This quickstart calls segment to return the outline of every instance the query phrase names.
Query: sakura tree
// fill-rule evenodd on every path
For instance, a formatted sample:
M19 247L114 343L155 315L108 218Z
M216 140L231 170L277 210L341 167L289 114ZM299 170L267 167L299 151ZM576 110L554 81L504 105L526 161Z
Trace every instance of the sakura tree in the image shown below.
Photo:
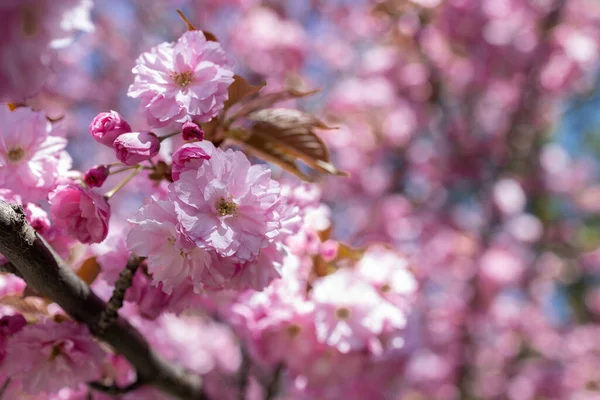
M225 1L9 0L1 3L0 117L0 399L433 399L591 399L600 396L599 352L600 313L597 155L577 155L563 140L564 107L594 92L600 49L600 4L592 0L427 0L337 1L229 0Z

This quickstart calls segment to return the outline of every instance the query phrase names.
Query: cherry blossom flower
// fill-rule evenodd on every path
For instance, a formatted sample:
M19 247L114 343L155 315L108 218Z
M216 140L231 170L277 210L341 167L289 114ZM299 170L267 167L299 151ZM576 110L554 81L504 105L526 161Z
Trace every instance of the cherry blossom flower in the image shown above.
M271 171L264 165L251 165L246 156L240 151L214 149L210 159L203 162L197 170L187 170L181 173L178 180L172 184L171 189L175 201L176 209L183 231L199 246L215 250L220 256L232 258L233 261L244 262L255 260L261 249L265 248L280 234L285 206L280 200L280 189L278 183L271 179Z
M148 271L152 276L153 284L157 285L162 282L162 288L165 293L170 294L174 288L188 279L192 281L195 291L199 292L203 289L202 276L204 270L210 266L211 256L206 250L198 247L180 232L180 228L173 202L154 199L149 205L142 207L134 217L128 220L134 225L127 237L127 244L129 249L138 256L147 258Z
M64 138L53 135L54 131L52 125L43 113L34 111L23 106L11 111L3 105L0 109L0 186L5 189L9 189L17 193L26 201L33 201L45 198L50 190L54 188L58 176L70 167L70 158L64 150L67 142Z
M227 89L233 81L233 65L219 43L214 41L207 41L202 31L187 31L174 43L163 43L142 54L136 61L137 65L132 70L135 75L134 83L129 87L128 96L135 98L140 98L149 124L154 127L165 126L173 122L182 123L192 120L199 122L207 122L221 111L228 96Z
M315 303L315 320L317 336L320 341L336 348L343 353L367 347L370 341L383 332L386 327L401 329L406 325L406 316L401 310L384 300L379 294L374 287L360 277L353 271L349 269L341 269L330 275L320 279L314 283L311 298Z
M91 337L86 326L70 321L59 323L50 321L26 326L7 340L7 353L2 365L2 371L12 378L21 382L26 393L36 394L42 392L55 392L66 386L71 387L81 383L97 379L101 376L101 367L105 354L98 344Z
M61 185L54 190L49 196L51 217L56 226L83 243L98 243L104 240L108 233L108 224L111 212L108 202L100 195L91 190L74 185Z

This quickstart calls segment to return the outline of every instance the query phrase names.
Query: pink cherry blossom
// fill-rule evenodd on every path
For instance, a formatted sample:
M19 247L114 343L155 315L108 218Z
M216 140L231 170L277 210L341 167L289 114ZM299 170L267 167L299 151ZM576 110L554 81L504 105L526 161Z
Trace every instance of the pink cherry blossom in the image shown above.
M12 315L5 315L0 318L0 364L1 364L7 352L6 343L9 337L22 329L27 323L24 317L20 314L16 314ZM0 373L0 377L3 375Z
M192 120L206 122L213 118L223 107L228 95L227 89L233 81L233 64L218 42L207 41L202 31L187 31L174 43L163 43L142 54L136 61L137 65L132 70L135 75L134 83L129 87L128 96L135 98L140 98L149 124L154 127L164 126L174 122L181 123Z
M198 246L212 248L222 257L231 257L233 261L244 262L255 260L261 249L265 248L279 235L282 228L281 219L286 208L280 200L280 189L278 183L271 179L270 169L261 165L251 165L246 156L240 151L214 149L210 159L203 162L197 170L188 170L181 173L178 180L172 184L171 189L175 200L176 210L183 230Z
M53 189L58 176L70 167L70 159L64 150L67 142L64 138L51 135L55 133L53 127L44 114L24 107L20 107L12 111L3 105L0 109L0 186L18 193L25 201L33 201L45 198L49 191Z
M314 283L311 298L315 303L315 320L317 336L320 341L345 353L365 347L388 327L402 329L406 324L406 316L401 310L384 300L373 286L349 269L341 269L330 275L320 279Z
M92 380L98 379L101 374L101 367L105 354L98 344L93 340L85 326L71 321L60 323L49 321L29 325L10 337L7 342L7 353L2 365L2 371L13 379L21 381L25 392L35 394L42 392L55 392L66 386L71 387Z
M61 185L54 190L49 196L51 217L56 226L83 243L98 243L104 240L108 233L108 223L110 218L111 210L109 204L102 196L91 190L74 185Z
M53 75L53 67L57 57L52 50L64 48L72 44L74 38L79 31L91 32L95 29L90 17L92 5L92 0L62 0L52 1L24 0L22 1L6 1L1 5L0 52L1 57L4 61L0 67L0 101L20 102L38 93Z
M151 275L154 285L161 283L163 291L168 294L177 286L189 279L193 282L194 290L199 293L203 288L202 277L204 270L210 266L211 260L210 254L204 249L199 248L184 235L180 231L178 219L172 202L153 199L149 205L142 207L134 217L128 220L134 225L127 237L128 249L138 256L147 258L148 271Z

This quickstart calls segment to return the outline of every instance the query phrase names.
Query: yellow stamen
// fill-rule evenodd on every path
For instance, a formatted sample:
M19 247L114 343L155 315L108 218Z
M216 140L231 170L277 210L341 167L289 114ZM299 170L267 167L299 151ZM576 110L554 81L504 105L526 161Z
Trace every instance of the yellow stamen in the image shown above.
M223 197L221 197L217 203L216 207L217 211L220 216L235 215L238 207L236 203L230 198L227 200Z
M7 154L9 161L13 162L17 162L21 160L22 160L25 155L25 150L21 147L14 147L9 150Z
M186 72L178 73L171 73L171 79L172 77L174 83L179 86L183 88L190 84L193 80L193 75L191 71L184 71Z

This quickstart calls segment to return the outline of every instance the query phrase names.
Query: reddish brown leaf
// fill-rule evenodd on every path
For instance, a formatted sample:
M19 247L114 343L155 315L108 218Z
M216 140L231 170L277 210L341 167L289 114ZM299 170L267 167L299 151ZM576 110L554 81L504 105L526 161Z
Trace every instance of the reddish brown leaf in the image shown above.
M301 171L297 166L295 158L289 155L285 150L285 149L262 137L257 135L250 135L244 138L234 137L228 137L232 140L243 147L248 152L262 159L278 166L288 172L306 181L312 181L313 179Z
M354 261L358 261L363 257L364 253L364 249L355 249L343 243L339 243L338 252L336 260L348 259Z
M8 103L6 104L10 111L14 111L16 109L20 107L25 107L26 105L22 103Z
M335 175L346 175L331 164L328 151L324 142L313 132L313 128L318 127L329 129L325 124L312 115L291 109L269 109L251 114L249 118L256 121L251 131L252 137L259 136L276 148L278 152L301 160L315 170Z
M176 11L180 17L187 26L187 29L190 31L197 30L197 29L191 22L183 13L181 10L177 9Z
M255 121L268 122L282 129L299 128L299 127L306 128L332 129L325 124L313 115L296 109L278 108L270 108L254 112L248 116L248 118Z
M326 229L318 232L318 235L321 241L324 242L331 238L331 235L333 230L333 226L331 225Z
M177 9L176 11L180 17L187 26L188 31L189 31L200 30L194 26L189 19L185 16L181 10ZM214 34L210 32L202 30L208 42L209 41L213 41L217 42L218 40Z
M238 110L234 114L230 119L235 119L244 117L256 111L270 107L278 102L296 98L300 98L312 95L319 91L315 90L307 92L303 92L293 89L288 89L282 91L266 94L255 99L251 99Z
M266 85L265 83L255 86L250 84L247 80L240 76L236 74L234 77L234 82L229 86L228 93L228 99L225 103L224 109L226 110L241 100L257 93Z
M93 283L101 271L101 266L97 261L96 257L90 257L83 262L80 267L77 271L77 275L85 282L89 285Z

